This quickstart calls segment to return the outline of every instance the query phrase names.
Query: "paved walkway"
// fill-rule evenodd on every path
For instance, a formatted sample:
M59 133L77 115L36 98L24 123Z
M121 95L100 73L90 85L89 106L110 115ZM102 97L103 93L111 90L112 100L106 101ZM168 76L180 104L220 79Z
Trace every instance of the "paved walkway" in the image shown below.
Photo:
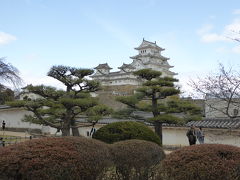
M20 132L6 131L0 131L0 136L5 136L3 135L10 136L25 137L29 137L30 135L29 134L24 132Z
M31 135L29 134L24 132L20 132L6 131L0 131L0 136L9 136L24 137L28 137ZM173 151L169 150L165 150L163 151L167 154L169 154Z

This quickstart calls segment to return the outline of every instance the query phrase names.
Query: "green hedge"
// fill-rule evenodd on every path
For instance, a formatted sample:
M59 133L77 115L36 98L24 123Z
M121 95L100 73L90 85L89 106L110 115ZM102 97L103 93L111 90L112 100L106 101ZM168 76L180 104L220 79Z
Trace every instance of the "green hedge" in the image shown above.
M63 180L67 179L76 180L94 180L100 177L105 171L108 166L111 166L109 149L105 143L95 140L78 137L67 137L65 138L46 138L31 140L18 144L0 148L0 179L3 180L7 179L30 180L34 179L43 180L47 179L50 180Z
M205 144L201 145L196 145L182 148L169 154L166 158L162 163L159 172L162 176L157 179L172 180L231 180L235 180L240 179L239 167L240 165L240 148L235 146L216 144Z
M154 142L160 145L160 139L149 127L142 123L131 121L126 121L124 122L117 122L109 124L97 130L93 137L94 138L110 144L116 142L124 140L135 139L144 140Z

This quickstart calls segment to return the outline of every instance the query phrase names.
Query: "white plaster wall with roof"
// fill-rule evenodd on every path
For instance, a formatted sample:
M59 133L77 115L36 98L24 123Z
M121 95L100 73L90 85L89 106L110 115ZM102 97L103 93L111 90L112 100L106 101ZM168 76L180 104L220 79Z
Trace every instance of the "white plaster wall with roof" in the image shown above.
M28 98L32 99L33 100L38 99L43 97L41 96L33 93L27 92L22 92L20 95L20 100L22 100L27 97Z
M21 108L5 108L7 107L1 108L0 106L0 124L4 120L6 124L6 128L26 129L29 129L31 132L31 129L38 129L44 133L55 133L57 129L46 126L40 125L27 122L23 122L22 120L25 114L26 115L31 115L32 113Z
M240 131L239 129L233 130L225 129L207 128L203 128L205 135L205 143L214 144L226 144L238 146L240 147L240 140L239 135ZM188 146L189 144L186 134L189 128L187 127L163 127L163 144L164 146L175 147ZM79 131L81 135L86 137L90 137L89 134L91 130L91 127L82 127L84 128L79 128ZM100 124L95 125L96 130L97 130L107 124L103 124L99 123ZM154 132L154 130L153 126L148 126L153 130ZM199 144L198 140L196 144Z
M206 118L227 118L229 117L225 114L227 113L222 113L227 111L227 106L228 106L227 102L220 99L214 98L206 98L205 103L205 114ZM240 110L239 105L237 106L231 105L230 103L229 109L228 111L231 116L239 116ZM240 99L234 99L234 101L239 103L240 104Z

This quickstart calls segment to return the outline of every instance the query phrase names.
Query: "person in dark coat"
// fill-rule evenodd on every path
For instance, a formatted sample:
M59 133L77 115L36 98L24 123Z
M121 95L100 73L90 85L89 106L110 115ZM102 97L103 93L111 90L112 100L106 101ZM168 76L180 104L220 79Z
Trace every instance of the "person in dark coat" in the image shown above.
M92 135L95 134L96 130L94 126L94 124L90 132L90 136L94 136Z
M189 145L195 145L196 143L197 137L196 139L196 134L195 127L192 125L188 131L187 130L186 136L187 136L189 141Z
M5 126L6 124L4 120L2 123L2 128L3 132L5 130Z

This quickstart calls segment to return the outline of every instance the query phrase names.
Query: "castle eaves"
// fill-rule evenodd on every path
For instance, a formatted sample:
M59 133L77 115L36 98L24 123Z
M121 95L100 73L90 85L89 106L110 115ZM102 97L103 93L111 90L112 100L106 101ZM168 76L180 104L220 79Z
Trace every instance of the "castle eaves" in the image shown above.
M103 63L105 64L100 64L96 67L93 69L111 69L113 68L109 67L108 63Z
M156 44L156 40L155 43L148 41L147 41L143 39L143 41L140 46L139 46L133 49L139 50L147 48L152 48L157 49L161 51L166 50L160 47Z
M127 64L123 63L124 64L120 67L117 68L120 69L125 69L126 68L130 69L134 69L136 68L131 65L132 64Z

